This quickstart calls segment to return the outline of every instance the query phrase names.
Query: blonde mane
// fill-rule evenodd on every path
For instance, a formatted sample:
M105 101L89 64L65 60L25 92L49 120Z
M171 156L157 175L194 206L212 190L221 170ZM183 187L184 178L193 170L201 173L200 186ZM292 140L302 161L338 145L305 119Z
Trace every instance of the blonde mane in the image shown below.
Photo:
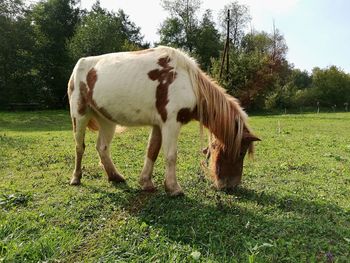
M235 159L239 156L240 152L244 129L250 131L247 121L247 115L240 106L238 100L226 93L226 90L219 86L217 82L212 79L201 70L195 60L190 57L184 52L172 48L159 46L158 49L163 49L166 54L174 61L175 67L182 67L186 69L190 75L193 89L197 99L197 117L200 123L201 129L204 124L220 143L222 148ZM253 153L253 146L249 147L249 152Z
M203 123L222 145L220 145L225 151L235 159L239 156L240 152L244 129L248 130L247 115L240 106L238 100L226 93L227 92L208 76L199 70L197 77L198 85L198 105L197 103L198 117L202 125Z

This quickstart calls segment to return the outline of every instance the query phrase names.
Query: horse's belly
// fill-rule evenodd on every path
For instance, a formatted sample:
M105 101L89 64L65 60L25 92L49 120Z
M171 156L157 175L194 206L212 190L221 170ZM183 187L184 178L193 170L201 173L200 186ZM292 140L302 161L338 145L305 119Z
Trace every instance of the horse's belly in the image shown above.
M112 85L97 85L94 90L93 99L98 110L106 117L115 122L122 125L151 125L156 124L155 92L155 88L143 86L141 87L136 87L131 83L128 85L122 85L118 84Z

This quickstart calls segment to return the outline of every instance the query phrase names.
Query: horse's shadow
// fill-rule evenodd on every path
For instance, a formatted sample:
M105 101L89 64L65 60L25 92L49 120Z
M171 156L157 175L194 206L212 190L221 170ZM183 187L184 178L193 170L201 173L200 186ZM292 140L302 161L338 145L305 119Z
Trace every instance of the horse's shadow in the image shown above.
M205 254L210 254L216 258L225 260L232 256L245 261L248 254L259 253L259 249L268 249L265 254L272 256L267 260L275 260L280 261L284 257L300 255L300 260L312 258L326 261L329 254L337 258L345 258L350 256L344 238L350 235L349 221L350 213L335 205L306 200L293 196L281 196L257 191L241 187L230 193L224 193L211 190L206 191L207 199L216 201L203 202L186 196L175 198L169 198L160 190L156 193L147 193L130 188L124 184L125 190L132 191L133 198L126 204L122 208L154 229L158 229L166 238L182 244L187 244L196 248ZM318 246L310 245L317 241ZM347 222L343 225L339 225L340 222ZM339 247L339 242L344 245Z

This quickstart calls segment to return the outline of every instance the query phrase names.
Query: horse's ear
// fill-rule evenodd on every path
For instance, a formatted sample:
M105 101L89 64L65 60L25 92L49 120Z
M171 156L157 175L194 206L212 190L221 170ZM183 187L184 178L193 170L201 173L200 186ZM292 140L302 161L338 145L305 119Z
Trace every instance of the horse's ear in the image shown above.
M248 132L244 132L243 135L242 141L243 140L247 142L260 141L261 141L261 139L252 134Z

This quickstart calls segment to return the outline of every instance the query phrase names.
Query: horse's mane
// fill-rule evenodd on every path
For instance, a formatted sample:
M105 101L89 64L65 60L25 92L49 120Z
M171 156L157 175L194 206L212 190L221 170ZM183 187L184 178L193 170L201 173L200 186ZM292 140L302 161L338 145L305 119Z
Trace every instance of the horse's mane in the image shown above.
M174 67L183 67L189 72L192 83L193 89L197 99L197 116L200 124L206 126L209 130L219 141L222 145L221 146L226 152L235 158L239 156L240 152L244 129L246 129L249 133L249 127L247 121L247 115L240 106L238 100L226 93L226 92L217 82L212 79L201 70L195 60L190 57L184 52L172 48L164 47L158 47L158 49L163 49L172 60L174 60ZM252 143L249 149L249 153L253 152Z
M209 131L216 137L221 144L220 147L222 148L235 159L239 156L240 152L244 129L249 130L247 122L247 115L240 106L238 100L226 93L226 91L202 71L199 71L197 76L198 86L198 95L197 104L199 120L203 124L208 127ZM249 152L252 152L252 148L249 146Z

